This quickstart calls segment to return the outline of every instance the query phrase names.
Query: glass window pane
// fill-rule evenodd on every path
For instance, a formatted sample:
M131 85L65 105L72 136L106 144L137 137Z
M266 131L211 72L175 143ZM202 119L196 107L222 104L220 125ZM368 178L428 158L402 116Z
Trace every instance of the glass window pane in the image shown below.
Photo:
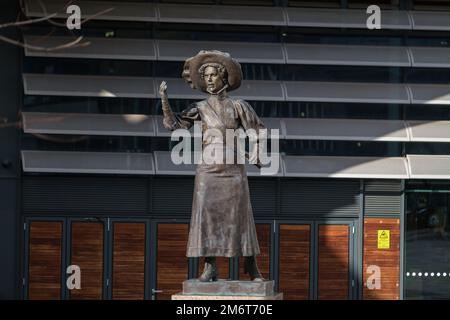
M405 259L405 298L410 299L450 299L450 254L449 213L448 209L449 197L449 193L412 192L406 194L406 225L405 248L406 252Z

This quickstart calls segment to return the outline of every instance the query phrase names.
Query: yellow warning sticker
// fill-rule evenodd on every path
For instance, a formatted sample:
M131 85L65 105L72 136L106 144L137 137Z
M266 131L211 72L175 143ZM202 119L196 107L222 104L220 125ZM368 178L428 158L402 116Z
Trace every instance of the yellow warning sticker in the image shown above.
M377 244L378 249L389 249L390 247L390 230L378 230L378 246Z

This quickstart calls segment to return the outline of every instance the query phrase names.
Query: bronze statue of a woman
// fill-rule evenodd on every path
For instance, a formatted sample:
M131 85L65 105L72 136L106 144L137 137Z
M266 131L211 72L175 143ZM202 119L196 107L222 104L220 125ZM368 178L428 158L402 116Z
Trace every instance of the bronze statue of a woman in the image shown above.
M216 256L230 257L245 256L245 272L249 274L251 280L260 281L264 280L257 266L256 257L260 252L256 232L249 192L248 181L244 164L229 163L217 164L200 163L197 167L192 209L192 214L187 251L187 257L205 257L205 264L203 274L199 277L199 281L216 281L218 277L216 262ZM179 128L188 129L197 121L202 121L202 131L213 129L219 130L225 134L225 129L253 129L257 131L265 127L251 106L244 100L230 98L227 93L239 87L242 79L242 72L240 64L227 53L216 51L200 51L197 55L186 60L184 66L182 77L194 88L210 94L207 99L195 103L185 110L178 114L172 112L168 101L167 86L165 82L161 83L159 91L161 97L164 116L163 125L171 131ZM224 142L203 137L203 149L207 144Z

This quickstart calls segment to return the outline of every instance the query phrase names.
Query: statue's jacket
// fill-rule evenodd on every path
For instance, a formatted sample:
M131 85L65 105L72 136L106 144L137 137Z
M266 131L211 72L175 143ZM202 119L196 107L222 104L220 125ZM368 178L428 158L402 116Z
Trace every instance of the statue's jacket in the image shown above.
M258 243L249 192L248 181L244 164L231 163L213 164L203 163L198 164L196 173L192 209L192 215L187 250L187 257L210 256L222 256L226 257L259 255L260 251ZM213 128L222 132L225 138L225 129L253 129L257 132L265 127L251 106L243 100L229 98L225 92L219 95L211 95L207 99L193 104L185 110L169 119L164 119L165 127L172 130L179 128L189 129L197 121L202 121L202 133ZM216 139L203 136L203 148L212 143L217 143Z

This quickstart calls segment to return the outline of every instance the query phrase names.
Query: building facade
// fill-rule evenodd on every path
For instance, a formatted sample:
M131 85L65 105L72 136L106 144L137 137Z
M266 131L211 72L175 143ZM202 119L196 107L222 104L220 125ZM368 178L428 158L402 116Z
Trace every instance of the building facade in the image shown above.
M386 0L375 3L381 8L381 29L367 29L367 7L373 3L362 0L290 1L270 0L122 1L76 1L85 17L109 8L114 9L83 24L78 31L43 22L8 31L10 37L20 37L28 45L55 47L83 35L90 45L46 52L0 43L2 109L0 186L2 191L0 232L2 265L0 297L27 299L170 299L170 295L180 291L182 280L197 277L202 260L185 258L195 170L194 166L172 164L169 153L175 143L162 125L161 108L157 93L160 80L166 80L172 108L178 112L205 95L190 89L180 78L184 60L203 49L218 49L228 52L243 65L244 85L231 95L248 100L268 127L280 129L281 168L275 176L262 176L249 167L250 190L261 251L259 262L264 276L273 280L286 299L427 299L450 298L449 194L450 190L450 47L450 3L446 1ZM220 259L220 278L244 279L241 259ZM0 5L2 21L14 21L21 7L12 0ZM72 264L81 268L81 289L70 290L66 284ZM48 12L59 12L55 22L65 23L64 1L44 1ZM47 15L36 1L25 1L25 14L35 18Z

